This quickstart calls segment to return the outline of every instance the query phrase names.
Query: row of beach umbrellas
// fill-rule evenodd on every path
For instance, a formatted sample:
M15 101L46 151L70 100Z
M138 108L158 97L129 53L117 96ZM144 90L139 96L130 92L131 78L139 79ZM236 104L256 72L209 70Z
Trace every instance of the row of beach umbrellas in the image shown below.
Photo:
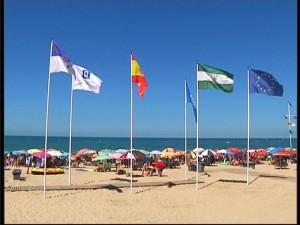
M12 151L12 154L16 156L23 155L21 154L27 155L31 155L31 156L40 158L45 157L45 150L43 149L31 149L27 150L20 150ZM46 157L59 156L57 157L64 156L68 156L68 153L63 152L55 149L48 149L46 155Z
M87 155L93 155L93 161L109 159L117 159L132 158L137 160L142 158L151 156L155 154L156 155L161 158L167 157L178 156L184 156L186 151L180 150L176 150L172 147L168 147L161 151L157 150L148 151L144 150L138 150L136 149L132 150L132 156L130 150L126 149L120 149L116 150L104 149L100 151L93 150L85 148L78 151L76 154L72 155L72 160L82 156ZM221 154L234 155L241 155L246 151L239 148L233 147L227 149L213 150L209 149L197 148L187 152L194 157L197 153L203 156L212 155L216 156ZM289 147L285 148L279 147L270 147L266 149L262 148L249 150L251 156L255 155L260 156L269 155L284 155L289 156L291 150ZM28 154L37 157L45 157L45 149L30 149L28 150L24 150L12 151L13 155ZM66 152L54 149L47 149L46 157L58 156L58 157L70 155ZM292 149L294 155L298 154L297 153L297 149Z

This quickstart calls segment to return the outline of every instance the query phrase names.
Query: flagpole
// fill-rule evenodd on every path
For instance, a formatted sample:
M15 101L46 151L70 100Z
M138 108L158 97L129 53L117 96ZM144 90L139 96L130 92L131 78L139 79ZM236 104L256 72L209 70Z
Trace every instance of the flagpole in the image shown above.
M292 148L292 141L291 137L292 133L291 127L291 123L290 116L291 118L290 111L290 104L288 101L288 126L289 130L290 144L290 161L292 165L292 159L293 155Z
M71 151L72 147L70 146L72 146L71 142L72 138L72 119L73 103L73 81L74 77L73 76L74 76L72 73L72 78L71 91L71 96L70 113L70 121L69 138L69 158L68 156L69 160L69 179L68 183L70 187L71 185Z
M184 100L185 104L184 102L185 122L185 180L187 180L187 158L186 154L187 150L187 122L186 124L187 116L187 97L186 90L187 92L186 88L187 84L186 83L186 79L185 81L184 91L185 95L183 96L185 96Z
M196 158L196 164L197 162L196 167L196 190L198 190L198 174L199 164L198 160L199 161L198 157L199 153L198 149L199 147L199 139L198 141L199 133L199 126L198 128L199 122L199 108L198 97L199 99L198 94L199 96L198 91L198 78L197 78L196 79L196 83L197 87L196 92L197 90L197 122L196 127L197 125L196 134L196 139L197 137L196 142L197 147ZM196 77L197 77L198 66L198 64L197 62Z
M131 130L130 128L131 132L130 144L131 156L131 171L130 188L130 193L132 193L132 156L133 140L133 104L132 85L133 87L132 80L132 51L131 53L131 60L130 58L131 66L130 82L131 84Z
M52 40L50 50L49 67L48 84L47 95L46 112L46 122L45 139L45 146L44 151L45 149L44 166L44 199L46 199L46 159L47 145L48 129L48 125L49 109L50 91L51 74L50 71L50 64L52 51L53 39Z
M250 89L249 78L249 69L248 67L247 73L248 89L248 105L247 103L248 107L248 127L247 144L247 186L249 183L249 153L250 139L249 141L250 137L250 112L249 108L250 104L250 96L249 91L250 93L249 87Z

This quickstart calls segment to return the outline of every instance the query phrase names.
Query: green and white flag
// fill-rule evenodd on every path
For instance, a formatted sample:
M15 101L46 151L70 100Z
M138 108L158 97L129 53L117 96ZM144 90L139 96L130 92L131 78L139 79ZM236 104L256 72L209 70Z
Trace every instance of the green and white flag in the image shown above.
M197 64L197 75L198 89L215 89L222 90L225 92L229 93L233 92L233 74L230 73L224 70L218 69L207 65L201 64Z

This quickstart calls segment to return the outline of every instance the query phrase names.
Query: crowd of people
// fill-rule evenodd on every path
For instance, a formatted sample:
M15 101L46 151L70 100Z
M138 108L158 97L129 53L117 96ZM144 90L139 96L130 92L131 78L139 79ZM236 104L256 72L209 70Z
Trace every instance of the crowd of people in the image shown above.
M169 157L164 158L164 160L158 158L156 154L153 154L149 159L149 160L145 162L143 167L142 168L142 176L151 176L156 172L160 178L165 167L166 169L166 162L169 168L173 168L173 164L174 158L167 158Z
M35 157L30 154L23 154L15 155L11 152L9 153L4 155L4 167L27 167L27 174L30 173L30 168L32 167L43 168L44 166L44 158ZM66 166L68 163L68 159L67 157L63 157L51 156L53 157L48 157L46 160L46 167L48 168L52 168Z
M151 176L156 173L158 176L162 176L163 171L166 167L172 169L185 164L185 156L176 156L160 158L159 155L154 154L134 161L133 170L141 169L142 173L142 176ZM245 152L242 154L216 154L200 155L198 159L198 163L202 163L209 166L216 162L222 163L226 163L226 165L239 166L247 164L247 153ZM4 155L4 166L19 167L27 167L27 173L30 173L29 168L33 167L44 168L44 158L33 157L31 154L25 154L15 155L11 152ZM286 167L289 159L289 157L282 156L278 157L270 155L260 155L255 152L250 155L249 162L251 164L261 164L265 162L275 166ZM79 165L98 166L100 162L93 162L93 155L84 155L71 160L71 166L75 168L79 167ZM68 161L68 157L61 157L53 156L46 160L46 168L61 167L65 167L69 165ZM108 159L112 160L111 164L115 164L116 170L122 166L129 168L130 166L130 160L118 160L118 164L116 159ZM197 161L195 155L189 154L187 156L187 166L196 165ZM297 162L297 158L293 157L292 163Z

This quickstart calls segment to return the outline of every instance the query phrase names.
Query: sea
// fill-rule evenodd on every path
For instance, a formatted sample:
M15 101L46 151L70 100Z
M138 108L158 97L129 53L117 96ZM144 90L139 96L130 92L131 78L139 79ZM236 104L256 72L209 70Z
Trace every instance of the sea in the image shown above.
M130 149L130 137L72 137L71 142L71 150L72 154L77 152L81 149L87 148L88 149L100 151L106 149L114 150L121 149ZM185 138L136 138L133 138L132 145L133 149L142 149L148 151L157 150L161 151L169 147L173 148L176 150L185 150ZM42 149L45 147L45 136L4 136L4 152L16 151L17 150ZM231 147L236 147L242 149L247 149L247 138L198 138L198 147L206 149L227 149ZM274 147L290 147L290 138L250 138L250 149L254 149ZM67 152L69 152L69 137L47 137L47 149L51 148ZM197 147L196 138L187 138L187 150L192 150ZM292 138L292 148L297 148L297 138Z

